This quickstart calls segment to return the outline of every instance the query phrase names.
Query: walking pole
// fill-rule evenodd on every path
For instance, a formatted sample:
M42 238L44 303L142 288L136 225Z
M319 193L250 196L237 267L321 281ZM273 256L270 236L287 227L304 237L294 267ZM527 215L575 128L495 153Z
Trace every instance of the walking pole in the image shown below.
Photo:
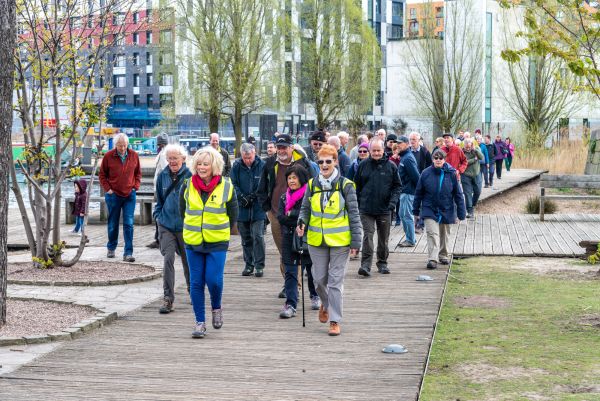
M302 324L304 328L305 326L305 309L304 288L304 264L302 258L303 251L302 250L300 254L301 256L300 260L301 270L301 289L302 295L301 293L302 301Z

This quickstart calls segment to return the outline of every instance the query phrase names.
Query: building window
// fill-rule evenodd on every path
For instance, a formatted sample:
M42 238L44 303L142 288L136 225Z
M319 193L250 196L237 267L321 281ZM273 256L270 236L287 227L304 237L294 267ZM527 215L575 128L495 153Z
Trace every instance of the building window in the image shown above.
M139 66L139 53L135 52L134 54L133 52L132 61L134 66Z
M136 107L140 107L140 95L134 95L133 98L133 106Z
M172 95L170 94L161 94L160 97L160 107L168 106L172 104Z
M442 23L443 19L441 18L436 18L436 27L441 27L442 25Z
M98 88L103 88L104 86L104 76L102 75L101 74L98 78Z
M123 54L118 54L113 56L114 58L114 67L125 67L126 65L125 55Z
M444 18L444 11L443 7L436 7L435 11L436 15L436 18Z
M172 57L173 59L173 54L170 52L161 52L159 56L159 64L162 65L171 65L173 62Z
M149 73L146 75L147 79L146 85L148 86L152 86L154 85L153 78L153 74L151 73Z
M148 66L152 66L153 64L153 56L150 52L146 52L146 65Z
M410 19L416 19L417 17L416 8L410 8L409 11Z
M160 32L160 44L168 44L172 43L172 31L170 30L165 30Z
M392 1L392 17L396 17L402 19L403 13L402 4L403 3L394 1L393 3Z
M390 39L399 39L403 37L403 29L402 25L392 24L391 27L390 35Z
M139 34L138 32L134 32L132 35L132 43L137 45L138 43L139 45Z
M123 25L125 17L123 13L115 13L113 16L113 25L119 26Z
M419 34L419 25L418 21L411 21L409 27L409 34L411 37L418 36Z
M126 103L126 96L124 95L114 95L113 98L113 106L118 106L127 104Z
M114 75L113 78L113 86L116 88L124 88L126 85L126 76L124 75Z
M139 21L139 12L134 12L133 15L133 23L138 23Z
M94 20L92 15L89 15L87 18L87 28L92 28L93 26L93 24Z
M153 35L152 31L146 31L146 44L152 44L153 42Z
M133 87L139 87L139 75L140 74L137 73L133 74Z
M161 75L161 86L172 86L173 84L173 75L169 73L165 73Z
M152 108L154 107L153 96L152 94L147 94L146 99L146 103L148 108Z

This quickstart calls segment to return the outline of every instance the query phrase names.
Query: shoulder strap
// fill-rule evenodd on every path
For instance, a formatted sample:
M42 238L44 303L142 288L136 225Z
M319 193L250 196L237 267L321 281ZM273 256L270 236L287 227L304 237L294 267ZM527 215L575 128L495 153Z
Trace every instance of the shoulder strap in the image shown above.
M179 182L181 177L181 175L177 175L176 179L174 180L165 192L164 199L159 193L158 196L161 196L162 203L164 204L165 201L168 197L171 192L172 192Z

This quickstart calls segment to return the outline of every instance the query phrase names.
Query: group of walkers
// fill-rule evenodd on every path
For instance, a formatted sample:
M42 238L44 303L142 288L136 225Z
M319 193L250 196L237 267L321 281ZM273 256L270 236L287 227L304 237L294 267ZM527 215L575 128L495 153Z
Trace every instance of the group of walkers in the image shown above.
M286 299L278 317L286 319L296 316L300 283L306 272L311 308L318 311L318 321L329 324L328 335L340 335L343 316L343 284L349 258L360 259L359 275L370 278L373 262L379 274L391 274L388 264L390 231L393 220L404 228L405 238L398 246L415 247L416 233L425 230L427 237L428 259L427 268L434 269L438 263L448 264L450 259L448 245L451 225L473 216L483 181L487 187L493 185L494 174L501 180L502 161L510 169L514 147L508 138L504 142L498 136L493 144L489 135L483 137L478 129L473 139L467 131L455 137L448 133L437 139L432 153L425 147L418 133L398 136L379 130L373 135L360 135L354 148L347 149L348 135L343 132L333 136L324 131L314 131L306 148L299 147L288 134L276 135L267 147L267 156L261 160L253 143L242 143L239 157L230 166L229 157L219 146L219 136L212 133L210 145L197 151L187 167L188 154L182 146L164 143L158 156L155 183L156 206L154 210L158 246L164 259L164 301L159 313L169 313L174 310L175 255L180 255L196 321L192 336L198 339L206 335L205 286L209 290L213 329L223 326L222 299L225 262L231 234L240 234L244 261L243 276L263 277L265 268L265 233L267 223L280 256L281 288L278 297ZM118 239L119 218L122 211L125 242L123 260L133 262L133 213L136 192L142 179L137 153L127 147L127 136L116 135L114 148L104 156L100 169L100 178L109 212L107 256L113 258ZM378 239L376 250L373 243L375 231Z

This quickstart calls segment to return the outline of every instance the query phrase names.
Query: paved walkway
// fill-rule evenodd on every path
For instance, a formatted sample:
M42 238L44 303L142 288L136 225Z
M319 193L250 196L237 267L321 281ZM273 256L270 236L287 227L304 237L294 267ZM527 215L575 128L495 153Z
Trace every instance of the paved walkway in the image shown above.
M416 282L417 275L425 273L423 255L392 255L390 261L391 275L376 274L366 280L357 275L358 261L350 262L345 284L345 314L340 337L327 337L327 326L318 322L316 311L306 310L307 325L303 329L301 314L289 321L277 318L283 301L275 297L281 286L276 254L270 252L265 278L241 277L242 261L234 257L227 262L223 303L226 323L221 331L210 329L206 339L194 340L189 337L194 321L190 306L180 286L175 312L166 316L157 314L159 302L148 305L108 326L74 341L65 342L59 349L13 372L0 377L1 398L13 400L49 399L120 399L137 400L166 399L217 399L221 400L276 399L321 399L344 400L389 399L416 400L439 307L446 269L428 272L435 280L431 282ZM407 346L409 353L401 355L382 354L381 349L392 342Z

